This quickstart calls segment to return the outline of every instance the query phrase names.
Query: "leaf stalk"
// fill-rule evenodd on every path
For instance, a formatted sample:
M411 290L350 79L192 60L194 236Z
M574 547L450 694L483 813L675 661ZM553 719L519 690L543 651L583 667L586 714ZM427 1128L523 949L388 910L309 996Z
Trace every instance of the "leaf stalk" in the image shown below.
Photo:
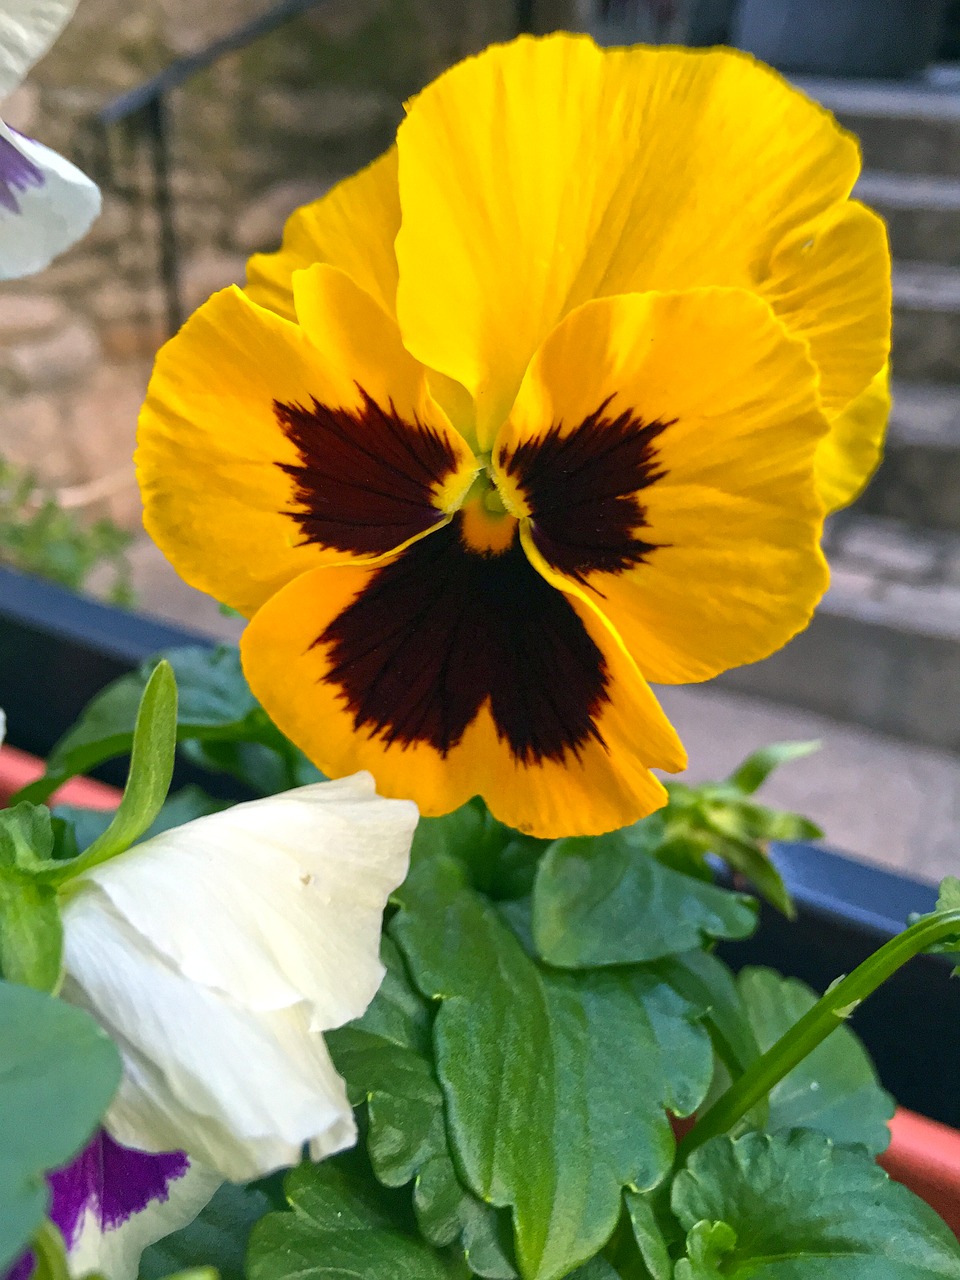
M747 1069L700 1118L678 1145L676 1159L678 1168L699 1147L714 1137L727 1132L836 1029L858 1005L912 958L951 938L960 935L960 909L933 913L920 919L884 945L848 975L838 980L801 1019Z

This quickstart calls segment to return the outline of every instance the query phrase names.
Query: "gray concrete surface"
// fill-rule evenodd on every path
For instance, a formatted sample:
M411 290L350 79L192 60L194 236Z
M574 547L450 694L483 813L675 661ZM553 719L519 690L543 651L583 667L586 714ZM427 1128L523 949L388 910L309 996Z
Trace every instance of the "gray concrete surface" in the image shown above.
M703 686L657 689L658 695L685 743L691 761L687 777L696 781L726 776L748 753L770 742L784 740L820 740L823 747L816 754L781 768L757 796L765 802L807 814L824 829L828 844L859 858L933 882L949 874L960 875L960 756L915 745L796 708Z

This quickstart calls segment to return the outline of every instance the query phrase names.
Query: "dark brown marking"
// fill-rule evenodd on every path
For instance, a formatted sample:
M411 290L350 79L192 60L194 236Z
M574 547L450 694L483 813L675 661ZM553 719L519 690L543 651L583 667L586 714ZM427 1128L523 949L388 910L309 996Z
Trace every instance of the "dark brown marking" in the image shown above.
M390 744L428 743L444 756L455 747L488 698L498 736L521 763L563 759L568 752L576 756L591 739L603 743L595 721L608 698L606 661L567 597L549 585L528 562L517 537L501 554L484 555L467 547L461 539L459 514L451 523L427 536L375 571L363 593L334 619L315 643L328 646L330 670L324 679L340 688L357 727Z
M448 441L435 430L400 418L392 405L385 411L361 387L362 405L358 411L327 406L312 398L312 408L275 401L274 409L281 428L301 454L301 465L277 464L295 481L298 510L288 512L302 530L303 541L357 554L385 554L435 524L443 517L433 502L433 487L456 470L457 459Z
M659 466L655 441L673 422L644 423L628 410L615 417L605 417L611 396L571 432L564 431L562 424L556 424L541 438L521 443L512 454L502 449L497 464L520 485L530 506L533 538L549 565L581 582L593 571L616 573L642 563L657 545L638 536L645 523L645 511L636 494L663 477L666 472Z

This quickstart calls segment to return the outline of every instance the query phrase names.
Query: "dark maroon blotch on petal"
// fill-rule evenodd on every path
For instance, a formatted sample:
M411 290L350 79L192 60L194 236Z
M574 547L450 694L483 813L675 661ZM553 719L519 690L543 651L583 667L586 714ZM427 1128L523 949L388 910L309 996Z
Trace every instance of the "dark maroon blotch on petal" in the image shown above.
M363 403L359 409L332 408L313 398L311 407L276 402L274 408L280 427L301 454L300 465L277 464L295 480L298 509L289 512L302 531L304 541L355 554L384 554L435 525L442 517L433 500L434 488L456 469L457 459L449 443L440 433L418 422L408 423L397 414L392 404L385 410L360 388Z
M608 698L606 660L566 596L551 587L529 563L517 537L501 554L483 554L464 544L459 514L451 523L410 546L394 560L375 571L365 591L329 625L316 644L328 646L329 671L325 680L339 687L359 729L397 744L427 743L444 755L454 748L487 700L500 739L506 741L515 759L526 764L576 755L589 740L602 741L595 721Z
M522 442L512 453L502 449L497 464L520 485L529 503L534 541L544 558L554 568L582 583L591 571L618 573L645 562L658 545L639 536L645 524L645 511L637 494L665 476L654 442L673 422L645 423L629 410L615 416L607 416L611 396L571 432L557 423L541 438Z
M42 187L45 181L43 171L34 164L5 136L0 135L0 206L15 214L19 214L21 210L17 195L29 189Z

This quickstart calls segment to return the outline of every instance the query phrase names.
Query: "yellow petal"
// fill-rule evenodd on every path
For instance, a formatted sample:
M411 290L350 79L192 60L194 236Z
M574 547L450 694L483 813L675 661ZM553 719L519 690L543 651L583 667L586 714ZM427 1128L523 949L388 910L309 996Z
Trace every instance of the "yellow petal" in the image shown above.
M885 366L860 395L832 420L830 433L820 442L816 457L816 475L818 492L828 511L834 511L851 503L861 492L879 464L882 455L885 432L891 406L889 379L889 366Z
M581 594L608 617L646 678L656 683L702 680L728 667L757 660L778 648L806 624L826 585L826 567L818 544L824 515L814 487L814 456L827 424L817 402L816 375L803 342L790 336L765 303L745 290L704 289L675 294L628 295L589 302L556 327L531 364L511 415L493 450L498 486L509 509L530 523L529 537L567 590Z
M213 296L160 352L140 421L137 461L148 530L185 580L245 613L251 613L283 585L317 564L384 555L447 516L473 478L473 457L429 395L424 371L402 348L394 322L342 272L316 265L294 281L303 323L291 323L258 306L235 287Z
M398 135L400 197L404 215L396 246L400 272L397 307L405 344L425 364L461 382L477 400L480 445L486 448L509 409L528 361L549 332L566 313L594 297L653 289L679 289L711 284L756 287L781 239L848 195L859 169L856 143L830 116L768 68L733 50L624 49L601 51L586 37L560 35L495 47L445 73L414 100Z
M397 269L393 245L400 223L396 147L392 148L365 169L338 184L322 198L295 211L285 225L282 247L277 252L256 254L248 261L246 291L255 302L289 319L294 319L292 273L316 263L327 263L340 268L392 315L395 309Z
M280 728L331 777L369 768L382 795L412 798L425 815L444 814L480 793L496 816L513 827L541 836L593 834L623 826L663 805L666 795L649 768L683 769L686 757L673 729L616 636L591 607L555 592L534 574L547 607L532 611L523 591L510 590L484 610L476 600L469 619L443 605L443 592L451 586L451 574L416 574L413 562L404 586L423 616L419 629L397 624L413 605L392 596L390 607L368 607L350 663L328 638L349 609L377 600L377 577L388 568L322 568L303 575L266 604L249 624L241 643L244 670L254 692ZM504 706L514 717L512 733L535 740L539 722L554 710L558 681L570 674L564 650L550 650L549 625L558 611L572 621L603 664L607 690L590 732L576 749L544 759L512 749L504 727ZM465 723L441 748L436 738L465 704ZM434 539L450 536L450 527L417 543L415 560L426 556ZM505 649L501 626L529 643ZM538 639L562 664L557 671L538 653Z
M810 224L799 228L778 247L760 290L789 329L809 341L811 355L820 372L820 395L828 419L843 411L866 388L886 363L890 345L891 309L890 256L885 225L877 215L855 201L838 204Z

